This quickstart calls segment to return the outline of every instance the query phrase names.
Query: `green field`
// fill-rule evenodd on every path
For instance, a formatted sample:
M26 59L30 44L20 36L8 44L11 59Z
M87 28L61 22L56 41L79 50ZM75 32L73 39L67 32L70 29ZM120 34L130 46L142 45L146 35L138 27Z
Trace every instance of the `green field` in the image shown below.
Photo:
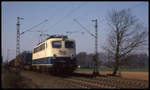
M120 72L148 72L149 70L145 68L136 68L130 69L126 68L128 69L119 69ZM91 68L80 68L76 69L76 72L93 72L93 69ZM114 70L111 68L99 68L99 72L112 72Z

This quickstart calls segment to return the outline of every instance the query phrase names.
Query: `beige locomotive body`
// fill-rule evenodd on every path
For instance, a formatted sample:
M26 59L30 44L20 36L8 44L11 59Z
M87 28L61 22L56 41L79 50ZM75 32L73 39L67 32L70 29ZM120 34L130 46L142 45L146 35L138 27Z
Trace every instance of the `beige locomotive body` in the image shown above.
M76 64L76 54L75 41L72 39L61 37L57 38L59 37L52 37L54 38L50 38L41 43L34 48L32 56L32 66L36 66L38 67L40 66L51 67L53 68L59 66L59 70L60 69L62 68L58 65L62 65L68 68L72 68L75 69L77 65Z

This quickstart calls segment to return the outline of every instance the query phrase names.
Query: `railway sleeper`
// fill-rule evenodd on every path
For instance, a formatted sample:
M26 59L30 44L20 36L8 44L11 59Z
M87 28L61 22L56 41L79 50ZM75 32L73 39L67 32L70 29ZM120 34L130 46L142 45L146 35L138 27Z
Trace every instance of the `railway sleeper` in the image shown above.
M139 86L140 85L136 85L134 82L134 81L129 80L131 81L124 80L120 80L119 77L117 81L116 79L118 78L111 78L106 80L106 79L99 78L101 79L98 80L102 80L106 82L109 82L117 84L119 86L121 87L119 88L128 88L132 86L133 87L137 86L138 88ZM112 79L112 80L111 81L111 79Z
M80 78L81 79L76 78L79 80L85 81L89 83L95 83L97 85L103 85L104 83L105 86L108 85L111 87L116 87L118 85L114 85L114 83L107 82L94 80L90 79L86 79Z
M72 86L70 87L79 88L83 88L81 86L76 83L68 81L69 80L63 80L63 84L64 82L68 83L66 85L70 84L69 85L69 87Z
M80 82L80 83L84 83L84 86L87 85L87 87L94 88L107 88L108 86L105 82L105 85L102 81L101 84L96 84L94 83L93 85L93 82L81 81ZM72 80L78 82L80 81L77 80ZM112 86L109 85L109 87L115 87L111 85Z

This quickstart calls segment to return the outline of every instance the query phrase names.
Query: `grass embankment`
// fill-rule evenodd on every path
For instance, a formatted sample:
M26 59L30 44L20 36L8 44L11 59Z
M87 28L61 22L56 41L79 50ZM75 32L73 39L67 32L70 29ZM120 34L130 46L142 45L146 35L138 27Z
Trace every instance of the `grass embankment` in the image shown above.
M122 72L148 72L148 69L142 68L134 68L132 69L120 69L117 71ZM90 68L80 68L76 69L76 72L93 72L94 69ZM99 71L102 72L112 72L114 70L111 68L99 68Z
M19 76L15 69L9 68L2 68L2 88L19 88L20 87L19 82L21 81L21 77L19 77Z

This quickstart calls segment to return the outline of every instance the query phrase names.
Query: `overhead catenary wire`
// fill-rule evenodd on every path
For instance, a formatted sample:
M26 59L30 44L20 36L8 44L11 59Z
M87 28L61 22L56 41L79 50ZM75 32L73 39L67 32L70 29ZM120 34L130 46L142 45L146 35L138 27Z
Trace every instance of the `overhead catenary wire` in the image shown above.
M84 34L84 32L78 31L66 31L66 35L67 33L69 35L70 33L70 35L75 33L79 33Z
M27 32L40 25L48 21L47 19L38 24L33 26L33 27L30 28L19 34L21 35Z
M138 7L143 5L145 3L140 3L136 5L129 8L130 11L132 8L132 10ZM92 35L92 33L87 30L89 29L86 28L74 19L74 21L75 21L83 28L89 33L93 36L95 37L96 36ZM105 20L105 18L104 18L100 21L104 21L102 22L101 22L102 24Z
M95 35L91 33L88 29L81 24L75 19L72 19L77 23L85 30L91 35L94 37L95 37Z
M66 19L64 18L68 18L71 14L79 9L84 6L87 2L80 4L79 6L71 10L70 12L60 19L55 23L51 26L50 27L51 29L55 27L57 25L64 20ZM49 30L44 31L47 32Z

